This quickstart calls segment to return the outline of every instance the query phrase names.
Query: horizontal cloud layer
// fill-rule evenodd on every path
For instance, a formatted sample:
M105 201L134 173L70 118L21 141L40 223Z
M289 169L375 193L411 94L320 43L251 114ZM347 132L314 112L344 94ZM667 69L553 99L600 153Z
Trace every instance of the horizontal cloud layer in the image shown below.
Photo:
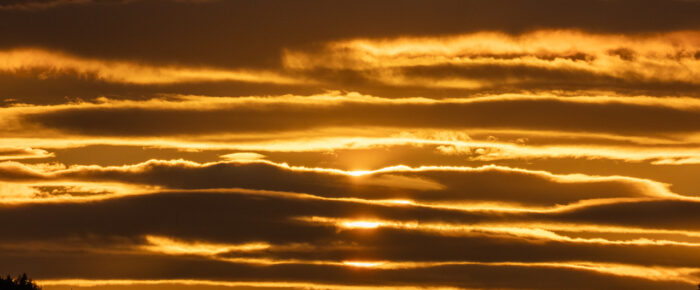
M12 72L37 70L42 71L39 77L44 78L67 73L75 73L80 76L86 75L93 76L97 79L112 82L132 84L164 84L188 82L237 81L243 82L293 84L302 81L269 72L259 71L229 70L206 68L167 66L152 66L141 64L135 62L89 59L38 49L18 49L0 52L0 71L8 71Z
M157 134L170 135L283 131L330 127L375 127L473 129L518 129L608 133L625 135L652 136L697 133L700 129L700 103L693 99L679 98L666 99L619 97L569 97L510 95L457 100L399 99L386 99L352 94L348 96L329 96L225 99L213 98L196 98L180 102L154 100L141 102L108 101L100 104L85 103L51 106L20 106L1 109L9 129L21 130L23 126L62 130L67 132L91 135L142 136Z
M51 242L44 245L55 254L34 256L25 249L3 245L7 259L29 266L42 260L62 264L75 259L71 245L84 248L79 264L86 265L105 258L121 256L125 264L139 262L149 264L164 260L174 264L198 261L202 276L191 276L198 279L236 280L247 276L205 275L218 267L246 268L256 264L259 272L245 272L260 278L281 277L276 269L313 268L352 273L353 261L370 261L360 266L380 268L372 271L376 278L370 285L388 283L393 280L384 275L391 272L400 277L413 275L418 271L444 270L455 267L459 274L472 267L485 267L502 274L507 272L503 267L515 267L522 270L541 267L571 269L573 275L592 275L609 283L623 279L610 277L617 275L647 281L687 283L694 273L687 267L697 267L697 257L687 256L694 246L665 244L650 240L646 242L616 243L603 237L591 240L569 240L546 235L528 234L537 224L517 226L511 226L506 233L492 222L568 222L574 232L579 225L607 223L651 230L674 223L678 228L698 232L697 226L683 221L690 221L697 212L697 202L646 202L654 211L633 212L623 210L611 217L604 209L637 208L640 204L627 203L593 206L546 214L475 212L428 208L409 205L380 205L356 201L326 200L301 196L229 191L216 192L168 193L105 200L93 203L37 204L0 207L0 217L17 221L6 229L14 233L7 241L21 242L38 238ZM298 220L305 216L320 216L346 218L369 216L382 219L419 223L415 228L344 229L337 225ZM147 271L143 272L120 272L126 275L113 278L163 279L170 277ZM440 275L438 280L427 282L468 287L462 276ZM329 282L298 273L283 277L297 281ZM99 279L106 273L81 267L86 276ZM431 222L442 223L450 220L454 225L443 224L439 229L421 230ZM65 272L52 271L43 278L61 277ZM168 243L175 243L179 252L166 252ZM632 266L625 272L625 266L605 265L610 262L625 263ZM657 265L657 268L635 268L634 264ZM435 247L435 251L419 251L426 247ZM235 245L265 245L239 248ZM157 236L179 237L174 240ZM648 222L638 221L648 215ZM420 283L425 277L408 284ZM215 226L224 222L228 227Z
M654 85L667 82L695 86L700 72L700 45L697 41L699 35L697 31L679 32L659 35L629 36L590 34L574 31L540 31L516 36L499 33L480 33L448 37L405 38L382 40L350 40L328 44L325 49L317 53L289 51L285 54L285 65L290 68L305 70L320 68L357 71L371 80L393 85L475 89L486 87L513 85L522 89L536 88L547 83L552 87L565 86L607 87L617 82L621 85L630 86L647 83Z
M223 162L203 164L183 161L163 161L153 160L141 164L117 167L79 166L63 169L43 171L11 162L0 163L0 179L7 181L50 181L71 180L92 182L100 181L134 183L186 189L221 188L238 188L305 193L321 196L370 199L377 200L408 200L438 202L509 204L520 204L544 206L573 203L583 200L607 198L642 197L673 198L679 196L668 191L665 185L648 180L623 177L602 177L579 175L555 175L545 172L490 166L476 168L464 167L391 167L370 172L297 167L263 161L235 162Z
M700 170L700 6L699 0L603 0L581 1L539 0L385 0L290 1L280 0L11 0L0 3L0 218L0 275L28 273L46 290L134 288L152 290L239 289L691 289L700 281L700 198L695 177Z

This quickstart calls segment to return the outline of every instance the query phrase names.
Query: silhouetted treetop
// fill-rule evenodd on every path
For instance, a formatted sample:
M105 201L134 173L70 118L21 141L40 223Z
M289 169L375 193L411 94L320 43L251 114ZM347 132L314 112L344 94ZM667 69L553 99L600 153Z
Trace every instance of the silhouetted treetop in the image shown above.
M9 274L4 278L0 276L0 290L41 290L41 287L35 284L32 280L27 277L26 273L13 279Z

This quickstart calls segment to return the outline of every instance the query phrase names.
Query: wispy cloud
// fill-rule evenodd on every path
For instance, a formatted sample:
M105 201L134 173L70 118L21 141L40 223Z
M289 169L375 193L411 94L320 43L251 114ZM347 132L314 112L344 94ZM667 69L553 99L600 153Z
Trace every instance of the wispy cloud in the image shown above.
M300 83L304 81L269 71L259 71L242 69L232 70L202 67L193 67L173 65L150 65L138 62L94 59L74 56L59 52L41 49L16 49L12 50L0 51L0 70L13 72L20 71L38 70L40 79L74 73L80 76L93 76L98 79L110 82L133 84L165 84L191 82L236 81L243 82L289 84Z
M482 32L473 34L437 37L409 37L390 39L357 39L330 43L318 52L285 51L284 62L288 68L306 70L322 68L334 70L354 70L370 79L392 85L475 89L507 85L527 87L529 83L547 83L564 86L585 80L590 88L607 78L632 86L660 82L696 84L700 70L698 31L687 31L653 35L623 36L612 34L594 34L568 30L543 30L516 36L495 32Z

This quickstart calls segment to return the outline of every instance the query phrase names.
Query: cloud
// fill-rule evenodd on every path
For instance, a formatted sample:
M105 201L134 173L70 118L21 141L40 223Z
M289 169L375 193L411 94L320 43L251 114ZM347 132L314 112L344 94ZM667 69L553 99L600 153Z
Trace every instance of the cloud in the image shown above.
M8 120L19 122L15 130L21 130L22 126L59 130L86 135L111 136L183 135L192 134L276 132L335 127L371 127L463 129L504 129L545 130L571 132L591 132L638 136L668 136L695 133L700 129L700 110L696 100L687 98L665 99L621 97L581 97L577 98L529 95L509 95L455 100L401 99L386 99L352 94L348 96L329 96L261 98L225 99L195 99L185 102L174 102L154 100L139 102L109 102L98 104L82 103L71 105L2 108ZM420 120L410 116L421 116Z
M192 150L227 150L285 152L323 152L336 150L404 146L422 148L433 147L436 153L463 156L471 160L488 161L548 158L577 158L622 160L632 162L648 161L657 164L695 164L700 156L697 148L700 119L700 103L691 98L671 98L600 96L559 97L550 95L499 95L466 99L435 100L420 98L389 99L351 93L343 94L332 92L326 95L261 97L217 97L185 96L137 101L101 99L94 103L81 102L46 106L15 106L1 109L8 146L50 148L76 147L97 144L143 146ZM42 132L44 138L21 138L31 136L36 132ZM458 137L467 134L475 138Z
M0 5L0 10L9 10L32 11L56 8L63 6L78 5L84 5L125 4L132 2L138 1L140 0L9 0ZM202 3L211 2L217 0L172 0L173 2L194 3Z
M17 222L6 224L5 229L12 233L1 246L4 260L41 274L38 278L53 279L71 276L60 265L72 263L73 269L88 279L183 279L236 281L240 279L369 285L434 285L474 287L463 274L489 269L494 276L512 275L511 270L569 272L574 276L582 275L601 283L661 283L669 288L691 283L698 258L693 254L695 247L657 244L617 244L601 239L589 242L520 235L517 231L497 233L493 221L527 222L531 217L521 213L506 214L486 211L471 212L403 205L375 204L344 200L327 200L300 196L234 191L195 191L185 193L171 192L111 199L87 203L30 204L0 207L0 218ZM314 215L342 218L373 215L384 219L422 224L453 222L468 228L463 232L449 230L447 223L442 230L424 231L419 228L339 229L334 225L300 221L294 217ZM692 221L692 208L677 216L678 209L691 204L687 201L676 203L677 207L661 219ZM378 261L376 269L354 269L342 261ZM114 269L128 265L146 265L125 271L113 272L112 268L94 267L95 263L111 259ZM554 213L548 213L534 218L565 222L570 218ZM326 270L335 275L352 275L346 280L324 280ZM47 243L18 249L25 241L43 240ZM583 225L608 217L603 212L599 217L575 221ZM645 214L628 211L625 217L631 221ZM454 269L446 275L416 275L420 273L439 273ZM522 224L522 230L536 228L537 224ZM375 278L366 281L354 275L370 275ZM566 281L547 280L555 286ZM572 224L570 230L577 230L578 224ZM468 230L471 225L482 229ZM685 226L697 227L686 221ZM482 283L493 283L490 278ZM680 283L675 286L665 283Z
M30 0L28 1L3 1L6 2L0 5L0 10L28 10L47 9L59 6L65 5L69 5L86 4L96 2L92 0ZM120 2L118 0L111 2ZM110 2L108 1L102 1L105 2Z
M42 149L36 149L27 147L23 148L18 148L6 147L4 148L0 148L0 160L5 160L28 159L32 159L39 158L37 159L54 157L54 154Z
M69 55L64 53L40 49L16 49L5 51L0 51L0 60L2 64L0 70L5 71L42 70L41 78L47 78L67 72L74 72L80 75L92 75L98 79L110 82L133 84L166 84L186 82L239 81L243 82L292 84L302 82L292 78L279 75L274 72L219 69L161 65L162 66L141 64L136 62L92 59Z
M173 60L190 63L237 67L243 65L273 66L282 48L300 46L332 40L362 37L384 38L411 35L444 35L489 30L518 33L540 28L578 28L584 30L617 33L654 32L700 28L696 16L700 8L696 1L663 1L663 5L657 0L632 1L628 0L563 3L555 0L539 1L500 0L495 2L442 0L430 5L419 1L388 1L380 3L373 1L312 1L302 4L276 0L263 3L255 1L214 1L200 4L172 1L133 1L125 5L110 5L107 10L103 5L76 5L66 9L48 9L32 11L32 25L26 25L26 15L8 11L1 18L0 27L8 27L3 31L5 47L52 47L82 55L94 55L107 58L146 59L168 62ZM249 25L265 18L266 25ZM133 19L128 23L123 23L125 18ZM417 18L421 21L406 21ZM650 18L657 20L650 24Z
M657 289L681 289L693 286L685 281L658 281L622 275L611 275L569 266L540 265L450 265L427 268L396 270L376 270L369 271L347 269L347 266L304 265L283 265L263 267L217 262L195 259L181 259L169 257L102 256L76 259L64 258L59 256L39 257L30 260L35 263L49 259L63 266L71 261L94 265L106 260L112 261L113 268L105 269L101 267L81 267L77 269L91 277L98 277L108 276L106 271L129 265L142 265L137 268L132 267L116 275L115 281L96 282L97 285L104 284L140 285L139 280L157 279L163 281L158 284L177 283L175 276L183 276L192 285L201 286L206 284L225 285L230 281L229 285L293 287L299 287L315 289L339 288L372 287L382 286L401 289L403 287L445 287L472 288L487 285L502 288L533 287L552 288L564 288L574 285L581 289L607 287ZM51 269L38 278L49 279L64 276L65 272L55 269ZM23 261L11 259L16 265L27 266ZM537 279L538 275L552 276L552 279ZM91 281L87 279L83 284L90 285ZM155 281L149 281L143 284L159 283ZM162 269L157 273L152 269ZM31 270L37 270L33 267L27 268ZM254 282L268 281L260 284Z
M265 158L265 156L264 155L252 152L240 152L236 153L233 153L222 155L219 157L225 160L236 161L240 162L249 161L260 160Z
M620 94L679 95L696 96L700 66L697 38L698 30L683 30L657 34L638 34L623 36L618 34L590 33L573 30L538 30L533 32L513 35L495 31L447 36L400 37L388 38L358 38L326 42L321 49L282 47L281 66L255 68L245 65L222 67L216 63L184 65L175 60L150 62L140 59L106 57L100 58L70 54L50 48L19 48L0 50L0 58L4 63L0 70L6 74L3 78L18 79L37 78L52 86L51 79L61 79L88 84L91 88L81 89L92 93L90 97L98 96L100 92L125 91L111 84L138 85L140 91L187 93L193 90L210 94L220 90L208 88L208 84L236 88L231 84L270 84L289 87L292 91L312 90L316 92L330 87L346 90L359 90L394 96L409 95L445 96L439 90L454 90L451 94L478 93L505 93L535 91L614 91ZM30 92L38 94L15 80L12 86L14 94Z
M664 200L658 201L642 201L615 203L586 207L575 210L560 212L556 217L569 221L584 220L603 225L635 225L653 228L676 229L690 229L697 230L699 227L691 222L695 217L695 212L700 207L700 203L696 201ZM630 218L631 214L636 217Z
M662 34L621 36L617 34L599 34L570 30L542 30L516 35L510 35L499 32L480 32L462 35L430 37L403 37L384 39L352 39L328 43L319 51L304 51L286 50L283 61L287 68L305 71L321 70L324 75L328 70L357 72L358 76L368 81L393 86L444 88L477 90L496 87L502 90L507 87L514 91L565 89L626 89L630 87L648 90L666 89L670 91L697 87L697 81L700 70L698 31L682 31Z
M700 162L700 1L608 0L578 1L542 0L407 0L267 1L167 0L11 0L0 3L0 199L0 221L4 221L0 242L0 273L26 272L47 288L232 289L253 288L302 289L688 289L700 280L700 200L694 178Z
M96 166L74 166L67 169L42 171L11 162L2 163L0 167L0 178L10 181L33 181L70 180L94 182L121 182L180 189L237 188L305 193L329 197L359 198L375 200L393 199L452 204L519 204L544 207L567 204L590 199L634 197L680 198L667 189L666 185L649 180L617 176L605 177L579 175L557 175L542 171L533 171L496 166L470 167L429 166L414 168L399 166L370 171L345 171L333 169L297 167L265 161L224 162L200 163L185 161L166 161L152 160L135 165L106 167Z

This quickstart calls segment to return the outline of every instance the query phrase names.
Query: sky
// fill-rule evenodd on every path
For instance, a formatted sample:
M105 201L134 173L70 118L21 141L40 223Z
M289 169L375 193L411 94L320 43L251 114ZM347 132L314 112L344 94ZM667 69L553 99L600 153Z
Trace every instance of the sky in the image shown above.
M27 274L46 290L392 289L697 289L700 275L700 0L428 0L237 0L3 0L0 9L0 274Z

